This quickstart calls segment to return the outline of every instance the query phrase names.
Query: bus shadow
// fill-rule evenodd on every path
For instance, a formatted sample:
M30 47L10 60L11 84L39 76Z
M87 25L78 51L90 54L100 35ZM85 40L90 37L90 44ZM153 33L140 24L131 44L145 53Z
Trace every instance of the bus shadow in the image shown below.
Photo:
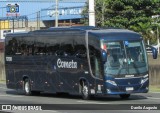
M49 97L53 98L51 97L55 98L59 98L72 99L81 99L81 96L79 95L71 95L67 93L41 93L41 95L39 96L45 97Z
M127 99L123 99L119 97L121 96L117 95L108 95L106 96L100 97L98 96L93 98L92 100L99 101L120 101L124 100L122 101L135 100L141 100L146 99L148 98L142 95L132 95Z
M126 99L122 99L118 96L120 95L108 95L106 96L92 96L90 100L97 101L103 101L101 102L106 101L120 101L124 100L122 101L135 100L141 100L146 99L148 98L142 95L131 95L130 98ZM57 93L59 94L51 93L41 93L41 95L39 96L43 97L58 98L73 99L77 99L80 100L78 99L82 100L82 99L81 95L73 95L66 93Z
M122 101L135 100L140 100L147 99L147 97L142 95L136 95L138 94L134 95L135 94L131 95L128 99L122 99L118 96L120 95L114 95L98 96L92 96L90 100L99 101L103 101L101 102L106 101L120 101L124 100ZM42 93L39 95L32 95L36 97L38 97L36 96L51 98L58 98L73 99L81 99L83 98L79 95L71 95L67 93ZM15 95L24 95L25 97L25 93L22 91L11 90L7 90L6 93L6 94Z
M16 95L24 95L25 97L25 92L22 90L9 89L8 88L5 92L7 93L5 94Z

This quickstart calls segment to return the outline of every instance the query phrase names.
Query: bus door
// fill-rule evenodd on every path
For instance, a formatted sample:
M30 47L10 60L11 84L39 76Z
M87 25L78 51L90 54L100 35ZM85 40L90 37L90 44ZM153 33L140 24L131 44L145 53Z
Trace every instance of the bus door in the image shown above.
M92 90L91 92L92 94L92 91L96 93L96 94L100 94L103 93L103 88L104 90L103 86L104 82L103 77L104 79L103 74L103 70L102 63L103 63L101 59L101 54L100 49L97 49L92 46L89 46L89 50L90 50L89 54L90 58L91 69L92 71L92 75L94 79L94 85L95 89L90 89ZM93 91L94 90L96 91Z

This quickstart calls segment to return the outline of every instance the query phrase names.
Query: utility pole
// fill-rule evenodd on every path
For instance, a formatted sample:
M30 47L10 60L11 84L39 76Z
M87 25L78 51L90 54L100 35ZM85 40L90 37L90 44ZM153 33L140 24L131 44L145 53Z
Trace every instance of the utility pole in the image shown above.
M58 11L58 0L56 0L55 11L55 27L58 27L58 14L59 16Z
M14 28L15 30L14 25L14 17L12 23L13 21L13 34L14 32Z
M40 11L38 11L37 14L37 30L41 29L40 28Z
M158 55L160 52L160 48L159 50L160 46L159 48L160 44L159 33L158 25L157 27L157 41L158 49L157 47L158 51Z
M95 13L94 4L94 0L89 0L89 26L95 26Z
M102 12L102 26L104 26L104 25L105 16L104 18L105 13L104 15L105 11L105 3L106 2L102 1L102 10L101 8Z
M157 41L158 49L157 47L158 53L159 55L160 52L160 45L159 32L158 25L157 27ZM154 15L151 17L156 19L156 24L159 25L158 23L158 19L160 16L160 15Z
M1 35L1 19L0 22L0 40L2 38Z

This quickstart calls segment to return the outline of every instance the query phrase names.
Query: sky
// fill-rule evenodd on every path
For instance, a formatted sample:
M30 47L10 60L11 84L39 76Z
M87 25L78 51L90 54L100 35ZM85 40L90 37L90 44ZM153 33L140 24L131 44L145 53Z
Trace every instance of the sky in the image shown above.
M40 11L42 15L43 14L41 19L43 20L44 19L49 19L49 17L47 18L42 18L46 16L44 15L47 15L47 11L46 14L41 10L49 8L52 9L50 8L55 8L55 0L2 0L4 1L0 1L0 17L7 17L6 5L7 6L9 4L18 4L19 6L19 16L23 16L25 15L27 16L29 20L35 20L37 16L37 12ZM59 8L75 7L84 6L86 1L88 0L59 0L59 5L58 3ZM74 16L76 16L75 14Z

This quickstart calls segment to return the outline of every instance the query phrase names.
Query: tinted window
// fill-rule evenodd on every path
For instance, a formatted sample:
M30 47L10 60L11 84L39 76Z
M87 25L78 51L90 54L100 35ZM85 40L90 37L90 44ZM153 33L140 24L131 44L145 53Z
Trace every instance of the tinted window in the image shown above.
M79 44L75 45L75 57L80 58L87 58L86 48L85 45L80 44L78 45Z
M96 48L90 45L89 46L89 52L91 67L93 75L99 78L102 78L102 74L103 70L102 66L101 62L102 63L101 59L100 55L101 57L101 54L100 49L96 49Z

